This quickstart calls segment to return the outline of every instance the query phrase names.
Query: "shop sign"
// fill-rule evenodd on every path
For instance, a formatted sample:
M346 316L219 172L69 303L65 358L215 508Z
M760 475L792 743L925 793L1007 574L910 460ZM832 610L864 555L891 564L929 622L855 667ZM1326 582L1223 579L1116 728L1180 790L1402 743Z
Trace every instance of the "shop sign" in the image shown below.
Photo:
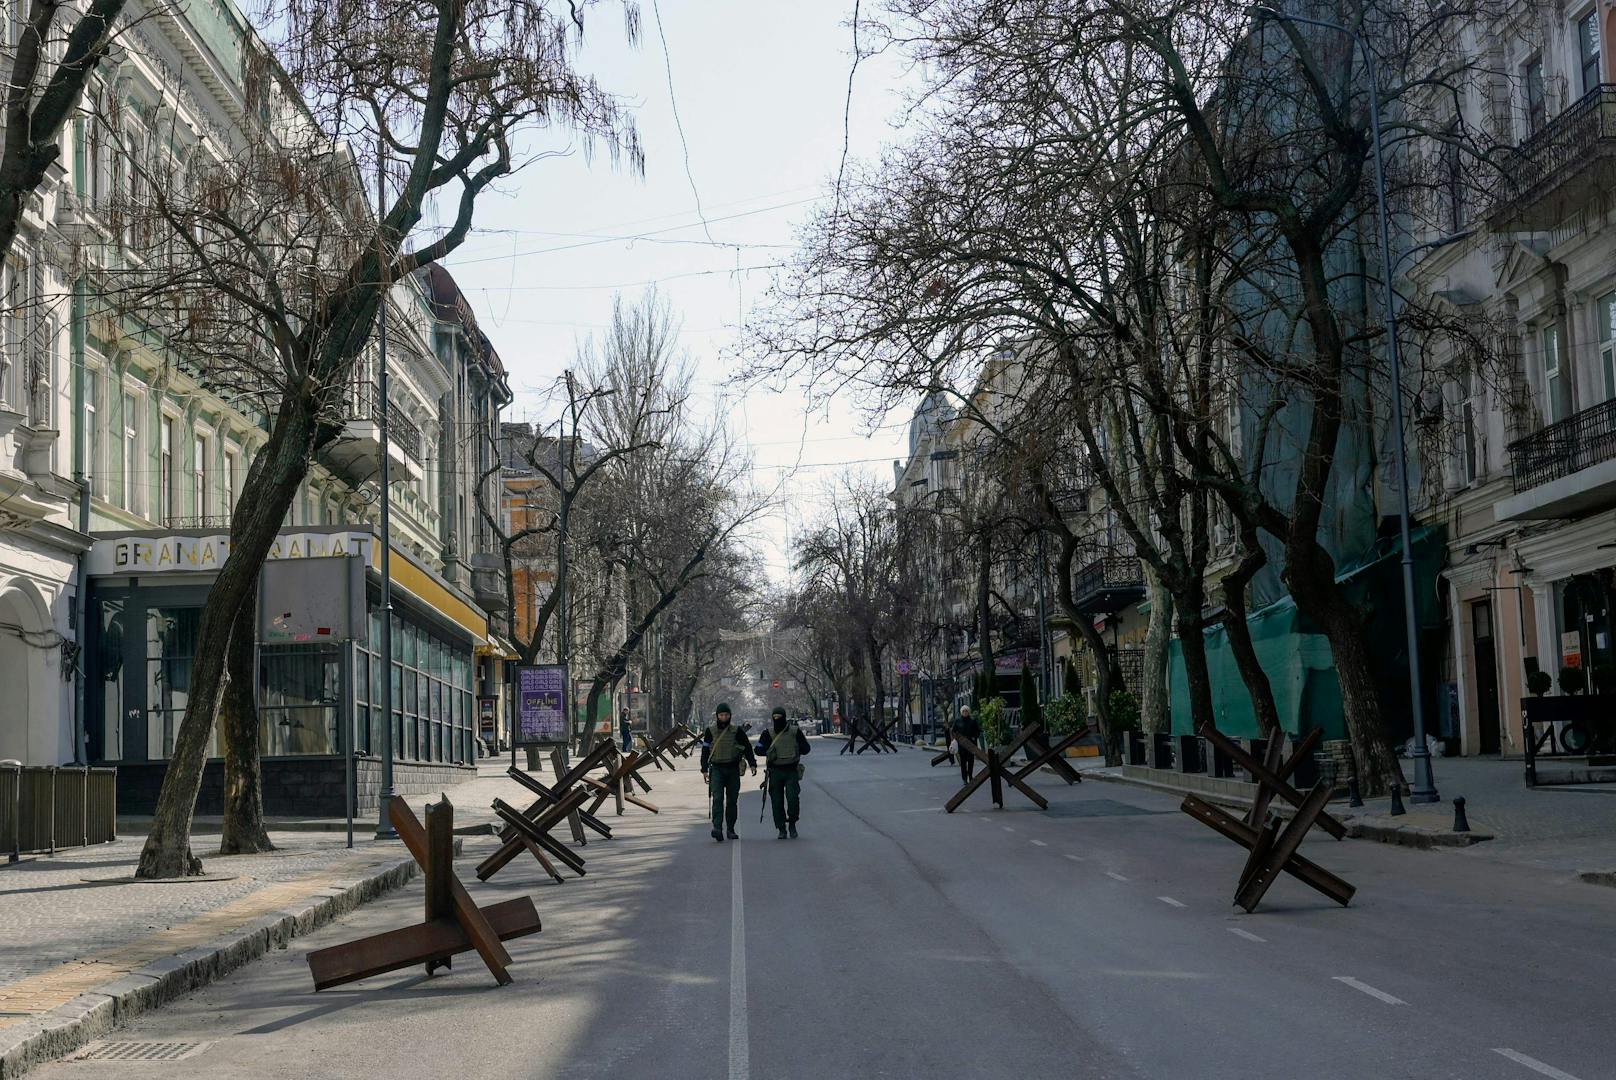
M86 561L87 573L97 576L131 574L146 575L173 572L217 572L228 556L231 544L228 533L204 536L182 535L147 537L128 536L95 540ZM338 557L358 554L368 562L373 535L363 532L299 532L279 534L267 555L271 560Z

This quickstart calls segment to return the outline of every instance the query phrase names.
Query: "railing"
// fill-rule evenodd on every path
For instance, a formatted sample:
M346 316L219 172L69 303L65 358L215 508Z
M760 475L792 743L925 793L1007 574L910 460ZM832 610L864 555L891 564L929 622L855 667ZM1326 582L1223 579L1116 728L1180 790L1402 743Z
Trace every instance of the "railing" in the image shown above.
M1605 83L1595 87L1509 153L1503 176L1504 193L1507 200L1513 202L1528 196L1566 170L1586 161L1590 150L1598 141L1616 138L1616 84Z
M1616 399L1610 399L1509 444L1513 489L1518 493L1570 475L1596 464L1616 458Z
M172 529L193 530L201 530L230 529L231 517L228 513L220 515L171 515L165 518L165 526Z
M395 402L390 402L387 412L388 438L418 462L422 459L423 447L423 437L420 429ZM362 382L354 385L349 394L350 413L348 419L381 422L380 395L378 387L374 383Z
M1081 608L1087 600L1099 600L1107 593L1114 590L1143 590L1144 578L1140 561L1136 556L1104 556L1086 565L1075 574L1072 594Z
M23 852L53 852L60 848L107 842L116 839L116 770L112 768L88 768L0 765L0 849L14 861Z

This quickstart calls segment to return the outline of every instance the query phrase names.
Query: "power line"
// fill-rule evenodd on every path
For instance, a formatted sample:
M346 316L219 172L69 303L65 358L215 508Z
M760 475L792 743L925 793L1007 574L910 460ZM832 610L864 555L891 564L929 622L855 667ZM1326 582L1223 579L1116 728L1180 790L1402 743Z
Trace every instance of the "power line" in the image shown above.
M681 145L684 171L694 199L696 213L701 222L708 243L715 243L703 210L700 195L691 169L689 147L678 108L671 66L671 55L665 34L658 0L652 0L653 12L664 57L664 65L672 115Z
M693 271L634 282L584 285L532 285L497 287L484 286L477 290L486 293L505 291L581 291L634 288L658 284L669 281L702 276L725 275L763 270L785 268L786 263L771 263L744 267Z

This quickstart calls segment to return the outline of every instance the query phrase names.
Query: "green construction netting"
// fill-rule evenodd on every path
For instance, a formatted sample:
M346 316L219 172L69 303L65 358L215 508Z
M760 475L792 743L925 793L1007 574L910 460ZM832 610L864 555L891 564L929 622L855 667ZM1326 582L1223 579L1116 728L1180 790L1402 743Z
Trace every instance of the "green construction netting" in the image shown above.
M1270 679L1283 729L1296 735L1321 726L1327 739L1345 738L1341 696L1328 640L1300 614L1289 595L1247 616L1257 658ZM1408 737L1406 635L1404 631L1400 544L1396 536L1377 540L1363 557L1342 568L1337 577L1364 614L1381 678L1381 698L1393 739ZM1428 716L1435 705L1442 613L1435 586L1445 551L1445 530L1439 527L1417 528L1411 536L1415 562L1416 604L1421 634L1423 680ZM1260 734L1251 703L1222 626L1205 634L1217 730L1234 737L1251 738ZM1186 735L1193 731L1181 644L1170 643L1169 687L1173 733Z

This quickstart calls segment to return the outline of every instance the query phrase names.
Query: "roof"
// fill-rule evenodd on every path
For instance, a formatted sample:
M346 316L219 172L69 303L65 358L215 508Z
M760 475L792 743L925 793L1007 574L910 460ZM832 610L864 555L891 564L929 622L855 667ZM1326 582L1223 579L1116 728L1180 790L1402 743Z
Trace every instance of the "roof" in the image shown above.
M469 302L449 271L439 263L431 263L423 270L428 298L437 319L459 325L465 333L468 340L476 345L483 359L496 377L503 379L507 372L500 358L486 334L482 332Z

